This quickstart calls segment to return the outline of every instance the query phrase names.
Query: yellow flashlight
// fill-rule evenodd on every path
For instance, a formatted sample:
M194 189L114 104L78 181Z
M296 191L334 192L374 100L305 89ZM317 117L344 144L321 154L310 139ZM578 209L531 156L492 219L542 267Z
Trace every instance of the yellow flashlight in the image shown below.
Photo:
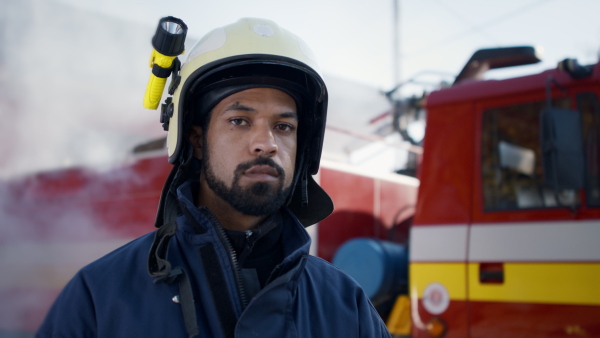
M152 39L153 49L150 60L150 66L152 70L144 98L144 107L150 109L157 109L161 99L167 79L172 73L174 61L179 62L175 59L184 52L184 44L187 31L187 26L181 19L170 16L160 19L156 32Z

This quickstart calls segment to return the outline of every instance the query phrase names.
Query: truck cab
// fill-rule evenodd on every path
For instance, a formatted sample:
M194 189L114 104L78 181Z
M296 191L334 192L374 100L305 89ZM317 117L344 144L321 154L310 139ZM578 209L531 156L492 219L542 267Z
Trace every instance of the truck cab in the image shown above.
M417 337L501 337L600 336L600 244L600 69L600 63L582 67L574 60L565 60L556 68L535 75L499 80L483 80L482 75L486 70L536 62L535 51L530 46L477 51L451 86L431 92L424 98L427 117L422 157L417 170L420 181L408 237L404 241L391 240L408 250L408 275L406 288L388 289L401 294L393 310L383 314L393 335ZM343 245L339 252L354 256L380 250L376 260L385 261L385 250L364 247L353 252L342 251ZM405 264L397 261L382 269L394 270ZM374 282L364 275L356 278L367 285Z

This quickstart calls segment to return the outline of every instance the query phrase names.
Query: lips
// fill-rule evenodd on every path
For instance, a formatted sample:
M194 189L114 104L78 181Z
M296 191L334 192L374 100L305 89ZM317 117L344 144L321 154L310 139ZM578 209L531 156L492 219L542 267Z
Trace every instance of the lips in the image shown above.
M269 180L274 179L278 179L279 175L278 171L273 167L269 165L255 165L250 168L244 172L244 175L252 178L259 179L265 179Z

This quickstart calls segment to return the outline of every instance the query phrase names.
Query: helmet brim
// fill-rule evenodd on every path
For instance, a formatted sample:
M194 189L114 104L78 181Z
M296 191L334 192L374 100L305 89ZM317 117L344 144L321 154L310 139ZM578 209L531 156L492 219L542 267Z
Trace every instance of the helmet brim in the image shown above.
M308 204L303 204L302 199L302 189L295 189L289 204L288 207L304 227L308 227L321 221L330 215L334 209L334 205L329 195L319 185L312 176L308 176L307 179Z

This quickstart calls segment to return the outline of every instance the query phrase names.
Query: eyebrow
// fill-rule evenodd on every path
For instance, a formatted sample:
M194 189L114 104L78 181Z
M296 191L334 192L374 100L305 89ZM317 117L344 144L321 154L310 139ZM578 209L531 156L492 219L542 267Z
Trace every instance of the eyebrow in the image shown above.
M239 111L256 112L256 109L255 109L251 107L240 104L239 102L235 102L226 108L223 112L224 113L230 111ZM298 114L290 111L291 112L283 112L278 115L279 117L284 118L292 118L298 120Z
M285 112L280 114L279 113L279 117L284 118L292 118L298 120L298 115L296 113L292 112Z
M243 111L247 111L251 112L256 111L254 108L246 106L243 105L238 102L236 102L232 104L225 109L224 112L231 111L239 111L239 110Z

